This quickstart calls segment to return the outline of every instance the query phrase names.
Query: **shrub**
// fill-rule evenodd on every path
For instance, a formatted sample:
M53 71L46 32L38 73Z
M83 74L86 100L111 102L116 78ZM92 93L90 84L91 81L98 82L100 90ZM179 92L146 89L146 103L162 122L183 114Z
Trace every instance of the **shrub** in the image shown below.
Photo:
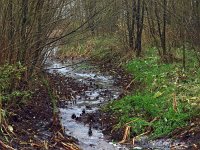
M0 126L3 122L4 119L5 121L6 114L6 110L4 110L3 106L5 106L5 103L8 107L9 103L15 103L15 101L13 101L17 98L21 98L23 100L25 99L23 98L30 96L30 93L27 91L23 91L17 90L17 87L22 77L22 75L25 71L27 69L20 65L22 64L11 65L7 64L5 65L0 67Z

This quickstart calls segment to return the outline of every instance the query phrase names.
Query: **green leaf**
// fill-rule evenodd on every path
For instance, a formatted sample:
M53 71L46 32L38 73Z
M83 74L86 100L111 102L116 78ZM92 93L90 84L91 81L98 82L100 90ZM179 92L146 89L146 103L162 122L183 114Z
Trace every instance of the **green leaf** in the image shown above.
M163 93L159 91L155 93L153 97L156 98L160 97L160 95L161 97Z

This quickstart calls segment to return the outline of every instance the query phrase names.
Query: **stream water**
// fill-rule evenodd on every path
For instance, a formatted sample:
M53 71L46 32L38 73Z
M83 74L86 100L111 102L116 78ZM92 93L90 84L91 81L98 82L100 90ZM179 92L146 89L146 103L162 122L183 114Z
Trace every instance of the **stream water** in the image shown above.
M118 97L123 91L122 87L115 86L113 77L108 75L104 75L100 73L97 69L93 68L88 69L80 65L73 65L70 61L63 63L55 61L51 61L49 67L50 68L55 68L50 70L51 73L57 72L62 74L68 77L71 77L81 84L85 84L89 86L89 90L77 93L73 100L70 101L64 100L68 102L67 107L60 108L60 116L61 122L65 130L66 134L78 139L80 148L84 150L125 150L130 149L125 146L117 144L107 140L104 136L101 129L92 129L92 134L90 137L88 133L90 127L80 122L78 122L74 119L72 119L72 115L80 116L82 114L83 110L87 113L91 113L98 110L100 105L104 104L110 100L117 99ZM186 143L182 143L168 139L162 139L154 141L147 141L145 136L141 141L139 146L133 149L158 149L169 150L172 144L176 146L181 144L183 145ZM67 66L69 67L62 67Z
M121 87L114 86L114 79L110 76L101 74L94 68L90 69L86 69L87 67L83 69L80 65L73 66L71 61L64 64L54 61L50 64L50 68L60 68L62 69L54 69L50 70L50 73L57 72L69 77L76 79L79 84L84 84L88 85L89 89L80 93L78 93L74 99L69 101L68 102L67 108L60 108L60 114L61 122L65 130L66 134L78 139L81 149L88 150L116 150L129 149L124 146L107 141L104 136L100 129L92 129L92 136L88 136L89 126L82 123L76 121L76 120L72 119L72 115L81 116L83 109L87 113L91 113L98 110L99 106L109 101L110 100L117 99L122 91ZM64 66L70 66L63 69L62 67Z

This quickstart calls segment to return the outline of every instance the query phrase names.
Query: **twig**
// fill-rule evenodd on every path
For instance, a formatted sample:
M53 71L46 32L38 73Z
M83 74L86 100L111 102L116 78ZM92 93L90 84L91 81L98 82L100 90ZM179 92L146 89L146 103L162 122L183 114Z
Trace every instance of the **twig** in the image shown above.
M15 150L15 149L7 145L0 140L0 148L4 148L6 150Z
M135 139L139 138L140 137L148 134L149 132L150 134L150 131L146 131L148 132L145 132L141 134L136 136Z
M70 144L67 143L67 144L63 142L60 143L66 148L66 150L70 149L71 150L79 150L79 149L76 145Z
M127 125L136 121L137 120L139 119L137 118L138 119L133 120L125 124Z
M130 88L131 84L136 80L134 79L127 85L126 90L129 88Z
M149 122L152 123L158 120L159 118L160 117L156 117L151 121Z

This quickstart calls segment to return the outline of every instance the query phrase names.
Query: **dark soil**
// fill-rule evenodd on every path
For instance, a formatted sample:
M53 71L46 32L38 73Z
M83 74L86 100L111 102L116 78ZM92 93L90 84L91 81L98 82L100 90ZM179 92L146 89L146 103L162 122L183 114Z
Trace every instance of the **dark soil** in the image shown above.
M73 118L78 120L77 121L83 122L85 124L89 124L92 128L97 129L101 129L106 138L110 140L118 141L122 140L124 133L124 129L113 130L113 126L117 124L117 116L115 116L111 113L107 112L103 112L100 110L93 113L82 113L82 114L78 119L76 118L77 117ZM94 64L99 68L101 72L106 73L114 77L115 82L114 82L116 86L119 86L123 88L124 89L124 93L123 93L119 96L118 100L122 98L127 95L127 94L140 89L141 87L142 89L141 83L134 81L134 77L121 67L117 66L115 64L103 62L96 62L92 61L89 63ZM135 135L131 135L131 137L133 136Z
M180 139L182 141L189 143L190 146L189 149L199 150L200 148L200 116L195 117L197 118L192 118L188 126L186 127L173 132L172 135L173 138Z
M106 113L99 111L96 112L91 114L87 113L86 114L82 114L80 119L77 121L83 122L85 124L89 124L92 128L97 129L101 129L106 138L110 140L118 141L122 140L124 132L123 129L120 129L116 131L113 130L113 126L117 124L117 119L110 113Z
M114 130L114 126L118 123L116 116L115 117L112 113L108 112L96 111L98 112L96 112L92 114L83 114L80 120L86 124L91 124L92 127L96 129L102 129L105 136L110 140L121 141L123 137L124 133L124 129L118 129ZM191 150L199 150L200 148L200 117L196 118L193 118L191 121L190 125L186 126L188 127L182 128L177 130L168 137L171 138L179 140L180 142L184 142L188 144L189 146L190 147L184 149ZM132 138L137 135L133 134L129 137ZM171 148L174 150L176 149Z

